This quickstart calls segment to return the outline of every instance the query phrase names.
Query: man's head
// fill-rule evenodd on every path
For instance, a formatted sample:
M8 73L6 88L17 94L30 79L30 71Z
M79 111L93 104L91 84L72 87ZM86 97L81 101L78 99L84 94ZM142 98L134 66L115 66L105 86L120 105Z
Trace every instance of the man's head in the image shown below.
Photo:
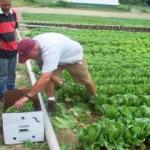
M22 40L21 40L19 44L18 45L19 61L19 63L24 63L29 59L36 59L38 57L39 53L39 48L38 43L34 40L30 38L26 38Z
M0 6L4 13L8 13L10 10L12 4L12 0L0 0Z

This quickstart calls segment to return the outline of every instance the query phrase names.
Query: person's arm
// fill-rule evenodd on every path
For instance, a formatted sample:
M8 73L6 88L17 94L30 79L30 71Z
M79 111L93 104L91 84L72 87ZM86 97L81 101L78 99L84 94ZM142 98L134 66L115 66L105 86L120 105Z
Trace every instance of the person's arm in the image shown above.
M15 20L15 37L18 43L21 39L20 38L20 37L18 29L19 27L19 18L17 13L16 10L12 9L12 10L14 14Z
M48 72L49 73L45 73L41 74L41 75L39 79L38 81L37 79L37 81L33 86L30 91L26 94L28 96L24 96L17 101L16 101L14 105L15 105L17 109L21 109L23 106L25 102L29 100L29 97L33 97L35 95L46 86L46 85L51 79L51 77L52 73Z
M0 41L0 48L2 48L2 41Z
M63 84L63 80L58 76L52 74L51 79L53 83L57 86L62 85Z

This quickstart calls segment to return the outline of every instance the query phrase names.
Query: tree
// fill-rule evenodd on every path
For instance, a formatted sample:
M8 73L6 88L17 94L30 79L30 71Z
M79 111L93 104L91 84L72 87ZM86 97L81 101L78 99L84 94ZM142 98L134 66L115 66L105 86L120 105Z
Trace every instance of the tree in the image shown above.
M122 4L144 4L146 2L144 1L148 1L150 0L120 0L118 1Z
M150 0L147 0L146 2L150 7Z

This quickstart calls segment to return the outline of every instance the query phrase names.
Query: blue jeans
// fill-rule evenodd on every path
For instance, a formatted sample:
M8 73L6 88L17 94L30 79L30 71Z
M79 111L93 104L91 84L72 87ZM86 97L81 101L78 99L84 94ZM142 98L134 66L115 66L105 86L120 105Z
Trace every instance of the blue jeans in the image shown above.
M8 90L11 90L15 88L15 84L16 70L16 56L6 59L4 59L0 58L0 96L3 96L4 92Z

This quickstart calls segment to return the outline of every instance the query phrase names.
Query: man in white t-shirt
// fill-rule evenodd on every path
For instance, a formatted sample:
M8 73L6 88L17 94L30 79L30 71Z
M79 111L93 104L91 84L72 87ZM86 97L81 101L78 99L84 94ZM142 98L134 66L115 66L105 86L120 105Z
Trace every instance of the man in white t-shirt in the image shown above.
M93 99L96 93L96 90L95 85L88 71L88 68L86 63L84 59L83 58L83 49L81 45L77 42L61 34L57 33L45 33L34 37L33 39L29 38L24 39L19 43L18 47L19 57L19 61L20 63L24 63L29 59L34 59L38 60L38 61L41 66L42 71L40 76L39 78L28 93L28 94L18 100L15 104L15 105L19 110L22 106L23 108L24 103L30 99L41 90L42 90L44 87L48 96L48 102L50 111L54 111L51 109L53 109L56 103L54 95L55 88L57 84L61 84L61 80L60 77L59 77L63 69L66 69L76 81L80 83L85 85L89 93L89 99L88 99L90 104L94 105L94 101Z

